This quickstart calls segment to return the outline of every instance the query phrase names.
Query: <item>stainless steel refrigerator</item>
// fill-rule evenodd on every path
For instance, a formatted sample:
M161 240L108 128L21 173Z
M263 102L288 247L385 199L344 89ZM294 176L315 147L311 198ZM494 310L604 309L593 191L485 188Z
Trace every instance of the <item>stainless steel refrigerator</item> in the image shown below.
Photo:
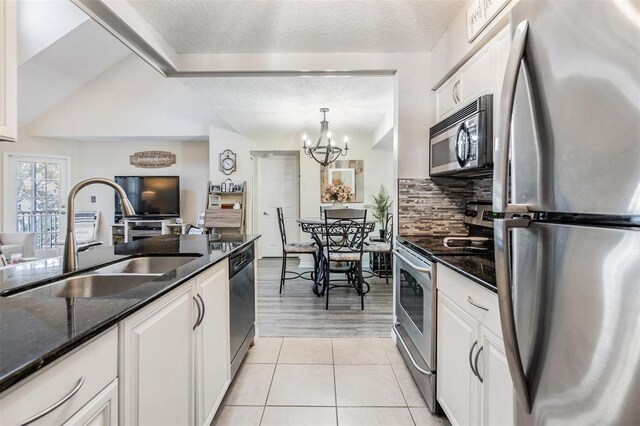
M513 38L499 105L499 122L494 147L494 211L516 213L515 218L495 220L496 269L503 337L514 390L514 424L640 424L640 3L634 0L570 1L521 0L510 12Z

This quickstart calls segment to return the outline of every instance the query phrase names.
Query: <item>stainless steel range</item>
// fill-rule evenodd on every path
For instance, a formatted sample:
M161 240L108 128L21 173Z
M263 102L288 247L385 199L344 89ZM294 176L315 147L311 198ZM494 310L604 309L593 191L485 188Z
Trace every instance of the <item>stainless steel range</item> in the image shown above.
M468 227L469 231L468 235L458 235L447 237L422 237L398 236L395 251L394 278L397 322L394 327L397 345L431 411L437 413L436 392L437 361L436 356L436 306L436 266L432 257L442 255L472 255L487 253L478 260L493 263L492 248L493 220L496 216L491 210L491 204L487 202L469 202L465 211L464 222Z

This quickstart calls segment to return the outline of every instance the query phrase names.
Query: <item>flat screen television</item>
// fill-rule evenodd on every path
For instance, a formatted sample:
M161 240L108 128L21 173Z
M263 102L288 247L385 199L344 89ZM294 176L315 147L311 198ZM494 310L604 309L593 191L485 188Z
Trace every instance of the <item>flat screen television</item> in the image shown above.
M115 176L115 182L122 186L128 197L136 213L136 217L143 219L160 219L178 217L180 216L180 191L179 176ZM115 221L122 219L122 210L117 193L115 196Z

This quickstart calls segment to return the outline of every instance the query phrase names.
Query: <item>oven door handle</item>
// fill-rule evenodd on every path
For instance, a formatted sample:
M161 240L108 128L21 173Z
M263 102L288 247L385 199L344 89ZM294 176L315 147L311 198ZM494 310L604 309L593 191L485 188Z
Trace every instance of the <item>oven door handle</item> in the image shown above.
M409 260L405 257L396 249L393 249L393 254L401 260L406 263L412 268L419 272L427 273L429 276L430 279L431 277L431 268L426 268L419 266L416 265Z
M421 373L429 377L432 376L432 372L424 369L419 366L413 357L409 349L403 339L397 331L398 330L395 330L396 338L400 341L406 352L411 362L416 369ZM401 325L399 323L395 323L396 328Z

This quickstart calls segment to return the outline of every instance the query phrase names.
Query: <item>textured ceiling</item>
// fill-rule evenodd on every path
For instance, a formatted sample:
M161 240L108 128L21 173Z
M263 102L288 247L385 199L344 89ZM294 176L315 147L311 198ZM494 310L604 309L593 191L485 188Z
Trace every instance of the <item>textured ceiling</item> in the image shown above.
M344 134L372 133L384 115L393 107L394 85L394 77L227 77L223 78L194 78L180 79L185 85L201 96L215 108L223 119L243 134L276 134L307 133L312 138L317 135L322 117L319 108L326 107L331 109L327 116L332 133L341 139Z
M133 6L162 36L178 53L201 54L209 53L334 52L399 52L430 51L466 0L246 0L129 0Z

